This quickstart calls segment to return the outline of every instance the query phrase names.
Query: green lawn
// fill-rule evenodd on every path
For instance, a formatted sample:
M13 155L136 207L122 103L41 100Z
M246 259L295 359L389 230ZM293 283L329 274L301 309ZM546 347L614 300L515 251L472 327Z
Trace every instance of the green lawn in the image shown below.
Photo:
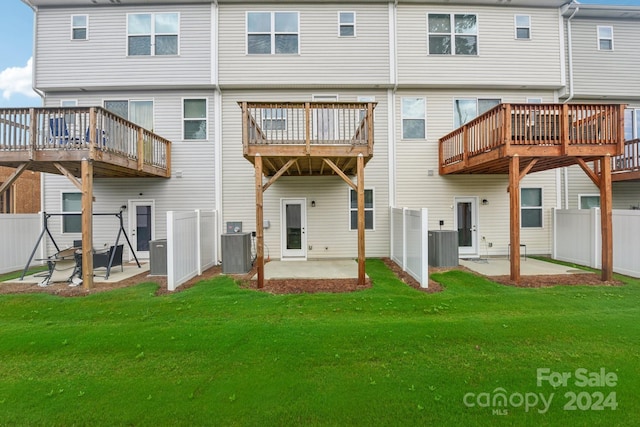
M440 294L425 294L400 283L380 260L367 260L367 272L374 282L373 288L350 294L272 295L239 288L229 277L218 277L172 295L154 296L157 285L150 283L85 297L63 298L44 294L0 296L0 425L248 425L253 426L438 425L464 426L473 425L636 425L640 419L640 281L622 278L627 284L622 287L556 287L540 289L521 289L499 285L465 272L453 271L432 276L446 287ZM567 384L553 388L547 380L537 385L537 370L547 368L549 373L568 373ZM508 399L505 407L492 400L502 392ZM600 378L601 367L607 373L604 387ZM546 410L540 398L547 400L554 394ZM593 381L583 386L583 376Z

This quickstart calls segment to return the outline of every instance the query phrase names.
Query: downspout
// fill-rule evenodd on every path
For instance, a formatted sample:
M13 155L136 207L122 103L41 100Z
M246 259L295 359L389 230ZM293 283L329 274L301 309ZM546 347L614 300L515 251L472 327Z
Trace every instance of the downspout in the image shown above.
M572 51L572 30L571 21L579 10L579 4L576 0L572 0L568 7L575 3L576 7L567 20L567 50L569 74L568 85L569 83L569 97L564 102L565 104L570 102L574 97L574 77ZM564 208L569 210L569 196L568 191L569 187L568 178L568 167L563 167L564 185Z
M212 82L214 86L214 145L215 167L214 173L215 203L215 208L217 212L217 226L218 234L215 238L217 243L216 246L216 263L220 260L221 236L223 228L223 201L222 170L223 166L222 155L222 94L219 84L219 59L218 55L219 35L219 5L218 0L213 1L212 21L215 27L212 32Z
M395 145L396 129L396 92L398 87L397 70L397 12L398 0L394 0L393 4L389 3L389 66L390 80L393 86L392 90L388 90L388 101L389 105L388 110L388 133L387 137L388 141L388 166L389 172L388 177L388 184L389 202L390 206L395 207L396 203L396 149Z

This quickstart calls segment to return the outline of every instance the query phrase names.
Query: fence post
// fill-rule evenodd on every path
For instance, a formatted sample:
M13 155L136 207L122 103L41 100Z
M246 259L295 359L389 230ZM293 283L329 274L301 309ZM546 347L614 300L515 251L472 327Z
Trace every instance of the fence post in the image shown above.
M421 210L421 257L422 255L421 264L421 282L420 284L422 288L428 288L429 278L428 253L428 209L423 207Z
M551 208L552 230L552 238L551 257L552 259L556 259L557 249L556 245L557 237L557 210L556 206Z
M201 238L202 224L201 211L198 209L195 210L196 216L196 247L197 269L197 275L202 275L202 243Z
M403 207L402 210L402 267L403 271L406 271L407 265L407 260L406 262L407 254L407 238L406 215L409 208Z
M167 287L169 291L175 290L174 255L174 211L168 211L167 214Z

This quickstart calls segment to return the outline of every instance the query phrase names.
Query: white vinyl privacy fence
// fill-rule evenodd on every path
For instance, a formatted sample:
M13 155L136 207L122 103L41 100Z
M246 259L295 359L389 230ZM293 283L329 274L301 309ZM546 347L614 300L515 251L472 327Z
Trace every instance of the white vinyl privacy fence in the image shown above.
M553 209L553 258L559 260L588 266L594 268L601 268L601 239L600 208L579 210L574 209L566 210ZM618 273L640 278L640 246L637 241L640 234L640 210L612 210L613 232L613 270Z
M171 211L167 212L167 278L168 290L173 291L179 286L217 263L218 242L217 215L216 211Z
M427 228L428 220L428 210L425 208L419 209L397 208L391 208L390 212L391 220L391 258L395 262L419 282L421 287L428 288L428 232Z
M41 214L0 214L0 233L2 244L0 244L0 274L23 269L31 253L34 249L34 243L37 241L42 229L43 222ZM43 245L41 244L38 249L42 252L36 252L35 258L44 258L42 251Z

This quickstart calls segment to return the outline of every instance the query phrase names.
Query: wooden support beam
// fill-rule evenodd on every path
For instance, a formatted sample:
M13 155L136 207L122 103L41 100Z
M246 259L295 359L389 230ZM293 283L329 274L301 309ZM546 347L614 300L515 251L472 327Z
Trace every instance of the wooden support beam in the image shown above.
M601 158L600 163L601 168L600 183L600 203L601 225L601 242L602 246L601 250L602 254L601 278L604 282L612 280L613 270L613 248L612 203L611 156L606 156Z
M519 177L519 181L520 181L528 174L530 170L534 167L538 160L539 159L535 158L531 160L527 165L520 173Z
M330 159L324 158L323 157L323 161L346 182L350 187L356 191L357 191L357 185L353 183L350 178L339 169ZM363 155L359 155L358 159L361 159L359 158Z
M56 162L52 164L60 171L62 175L66 176L76 188L82 192L83 190L83 186L82 182L78 180L75 176L60 164Z
M263 193L265 191L280 177L295 163L297 162L297 159L290 159L287 163L281 167L276 174L272 176L270 180L265 184L264 184L262 189Z
M586 162L581 158L576 158L577 162L586 174L596 186L600 188L601 186L601 179L602 173L600 173L600 176L586 164Z
M516 283L520 283L520 199L519 182L520 172L519 168L520 164L519 159L517 155L510 158L509 169L509 187L510 209L510 279Z
M22 163L20 165L6 181L0 185L0 195L4 193L19 177L29 166L29 163Z
M365 201L364 195L365 191L364 184L364 158L362 154L359 154L357 161L357 214L358 236L358 286L365 286L365 209L364 205Z
M263 188L262 179L263 173L262 156L258 154L255 158L255 186L256 208L256 257L257 279L257 287L261 290L264 286L264 227L263 218Z
M93 288L93 222L93 161L85 158L81 162L82 190L82 209L81 213L82 229L82 272L83 288L86 290Z

